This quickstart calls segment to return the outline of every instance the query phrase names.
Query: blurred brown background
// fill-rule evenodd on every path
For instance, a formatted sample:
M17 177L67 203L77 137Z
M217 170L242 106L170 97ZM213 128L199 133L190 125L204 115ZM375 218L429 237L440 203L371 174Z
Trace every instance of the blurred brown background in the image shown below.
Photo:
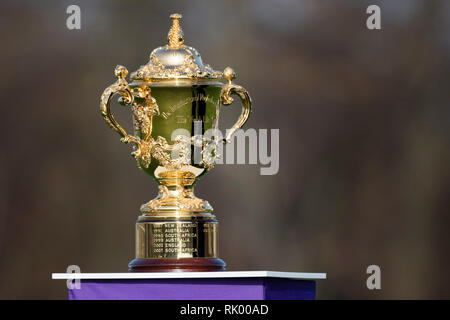
M319 283L318 298L450 298L449 266L450 143L450 2L445 0L359 1L268 0L235 1L2 1L0 5L1 62L0 173L0 298L67 298L65 281L51 280L51 272L64 272L69 264L78 264L83 272L124 272L134 253L134 224L141 204L156 196L156 184L137 169L129 147L120 143L118 136L107 127L99 113L99 94L114 81L113 70L118 63L133 71L147 62L151 50L166 43L170 12L181 12L186 43L198 49L205 61L218 70L231 65L237 72L237 81L251 93L255 106L247 127L280 129L280 171L275 176L260 176L259 165L218 165L196 188L197 195L210 201L220 222L220 254L232 270L267 270L328 272L328 279ZM372 32L366 28L366 7L372 3L381 6L382 30ZM382 290L369 291L366 287L366 268L373 263L382 267ZM82 30L66 29L66 7L72 3L81 6ZM227 121L231 122L236 115L230 110Z

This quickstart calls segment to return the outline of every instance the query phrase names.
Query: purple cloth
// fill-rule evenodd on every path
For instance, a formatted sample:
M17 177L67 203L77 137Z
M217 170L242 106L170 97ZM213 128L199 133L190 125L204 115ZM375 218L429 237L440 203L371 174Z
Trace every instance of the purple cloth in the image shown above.
M309 280L300 280L273 278L266 278L221 278L207 279L203 278L195 279L141 279L105 280L101 279L95 280L81 280L81 289L69 289L69 300L76 300L278 300L282 299L289 300L315 300L315 281Z

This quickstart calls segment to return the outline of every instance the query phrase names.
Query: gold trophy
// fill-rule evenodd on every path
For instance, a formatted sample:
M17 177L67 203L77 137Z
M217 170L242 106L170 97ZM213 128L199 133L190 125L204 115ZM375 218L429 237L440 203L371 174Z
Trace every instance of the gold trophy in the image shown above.
M184 44L183 32L180 26L181 14L171 14L172 24L168 36L168 44L153 50L148 63L130 75L130 84L125 79L128 73L126 67L120 66L115 67L116 82L107 88L102 94L100 108L102 116L112 129L119 133L122 142L133 144L133 155L139 167L159 184L159 192L156 198L142 205L136 225L136 258L129 263L129 272L176 271L216 271L225 270L225 262L218 257L218 223L213 214L213 209L207 201L196 197L194 193L194 186L199 179L214 167L219 144L227 142L235 131L243 126L247 120L251 110L251 100L247 90L231 82L236 76L230 67L221 72L215 71L208 65L203 63L197 50ZM216 133L209 136L205 134L219 129L219 117L221 106L232 104L234 93L241 99L242 111L238 120L222 140ZM119 103L131 108L134 130L134 135L130 135L118 124L111 112L110 105L111 100L115 94L119 94ZM225 77L226 83L220 82Z

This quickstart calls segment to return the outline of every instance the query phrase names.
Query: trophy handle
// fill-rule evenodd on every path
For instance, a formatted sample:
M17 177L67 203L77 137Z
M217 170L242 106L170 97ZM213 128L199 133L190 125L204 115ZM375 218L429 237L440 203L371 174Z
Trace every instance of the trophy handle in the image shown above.
M221 91L221 102L225 105L230 105L233 101L232 94L237 94L241 100L242 106L242 111L240 116L238 120L228 132L223 142L224 143L230 142L230 137L234 134L236 130L240 129L247 121L251 111L251 99L248 92L242 87L238 85L232 84L232 81L236 76L235 72L230 67L226 67L224 71L224 77L227 79L228 83L224 84Z
M112 129L118 133L121 137L121 141L125 143L134 142L140 145L139 139L133 136L128 135L127 133L118 123L111 112L110 105L111 100L115 94L120 94L125 105L132 105L134 101L134 97L128 84L125 78L128 74L128 70L123 66L117 65L114 72L118 80L113 84L106 88L101 96L100 110L102 115L104 119Z

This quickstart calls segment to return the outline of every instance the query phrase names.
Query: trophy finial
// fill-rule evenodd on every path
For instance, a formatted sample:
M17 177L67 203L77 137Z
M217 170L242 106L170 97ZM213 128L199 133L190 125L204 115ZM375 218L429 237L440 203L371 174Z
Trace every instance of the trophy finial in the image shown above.
M236 74L232 68L228 67L226 67L223 73L223 74L225 78L228 82L228 84L231 84L232 80L234 80L236 78Z
M176 49L182 46L184 42L184 37L183 32L180 26L179 20L182 18L182 14L174 13L176 14L171 14L170 17L172 20L172 25L168 35L168 42L169 48L174 49Z
M119 79L125 79L128 74L128 70L123 66L119 65L117 65L114 71L114 73L118 80Z

